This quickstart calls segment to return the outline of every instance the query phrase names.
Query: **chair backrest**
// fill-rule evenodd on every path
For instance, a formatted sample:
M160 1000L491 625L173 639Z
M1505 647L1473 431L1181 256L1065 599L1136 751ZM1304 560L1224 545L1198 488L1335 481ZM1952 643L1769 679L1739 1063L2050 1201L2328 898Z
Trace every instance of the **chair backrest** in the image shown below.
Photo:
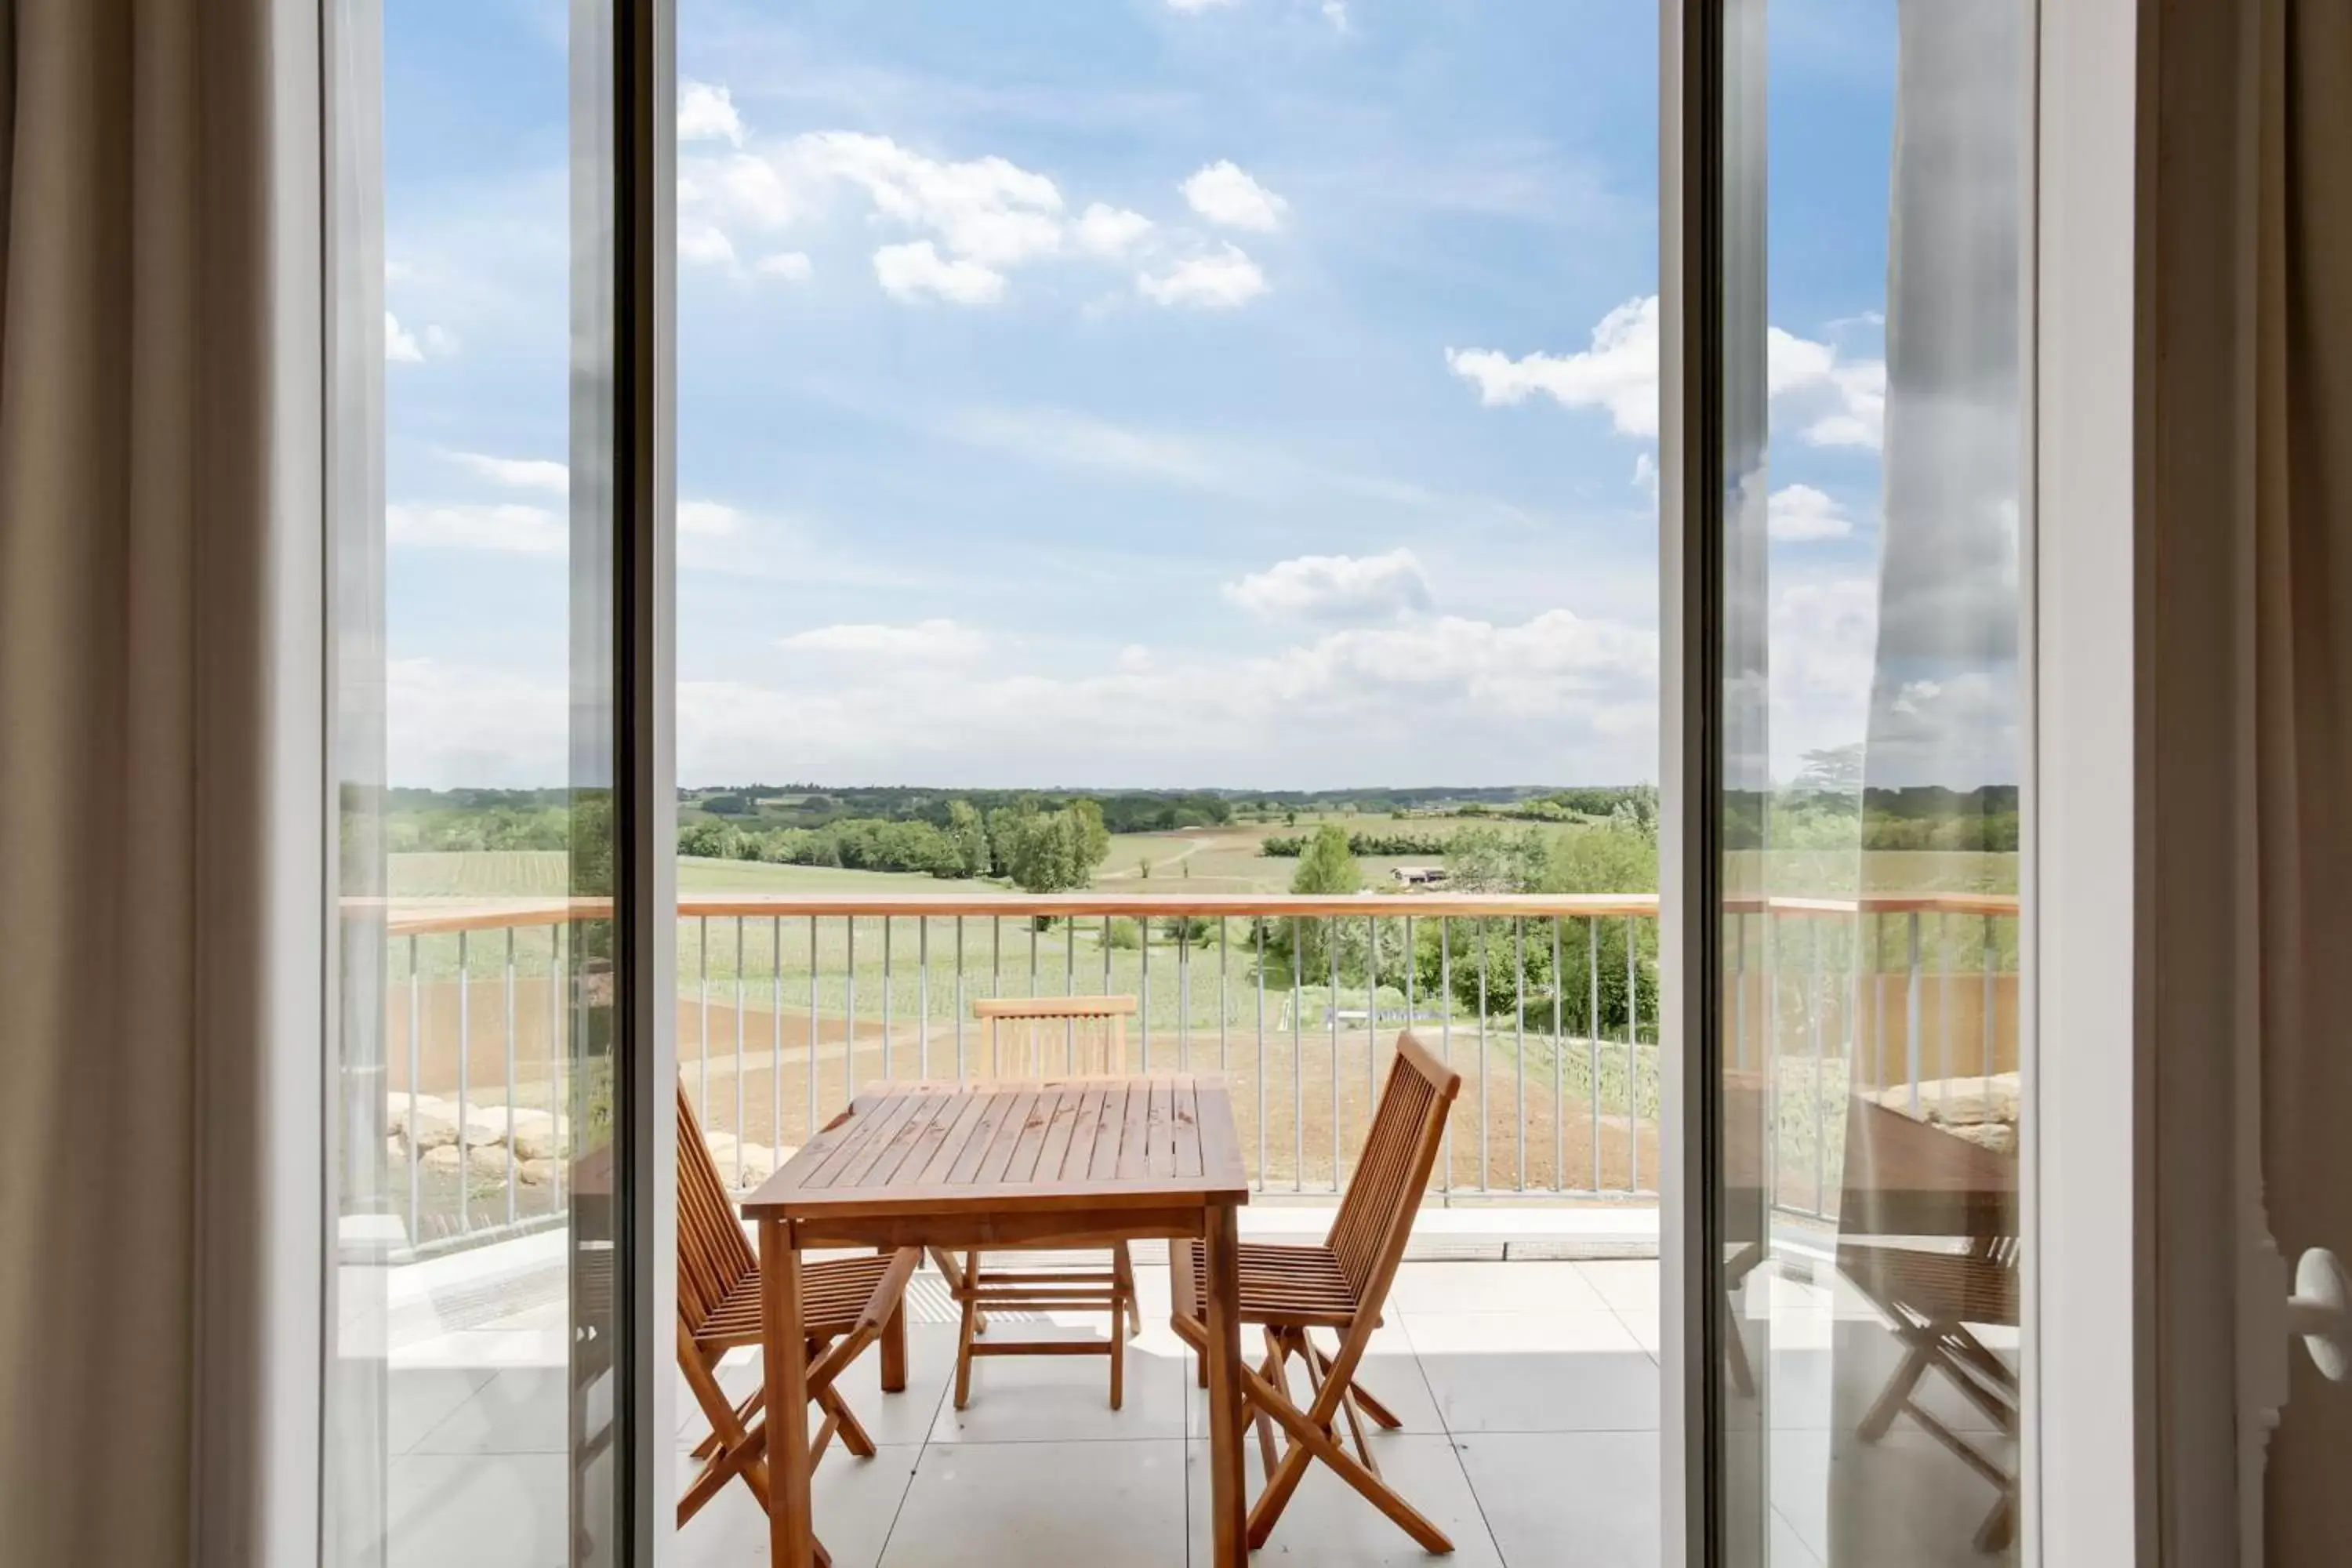
M986 1024L987 1066L972 1068L980 1076L1014 1078L1072 1075L1099 1076L1127 1072L1127 1020L1138 1014L1137 999L1132 994L982 999L974 1004L975 1016Z
M677 1098L677 1310L688 1332L695 1331L734 1288L757 1268L757 1259L709 1147L682 1083Z
M1441 1146L1446 1120L1462 1084L1461 1075L1443 1064L1409 1032L1401 1037L1360 1160L1327 1240L1361 1300L1379 1301L1402 1254Z

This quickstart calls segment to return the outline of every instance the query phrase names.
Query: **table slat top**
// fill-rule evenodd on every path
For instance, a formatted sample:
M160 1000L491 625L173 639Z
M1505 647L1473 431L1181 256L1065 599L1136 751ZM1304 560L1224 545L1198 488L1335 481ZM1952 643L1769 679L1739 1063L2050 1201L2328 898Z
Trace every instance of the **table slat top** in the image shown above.
M1221 1079L1185 1074L958 1083L923 1081L872 1084L742 1205L750 1218L794 1219L935 1212L1003 1212L1160 1207L1246 1202L1248 1184L1228 1094Z

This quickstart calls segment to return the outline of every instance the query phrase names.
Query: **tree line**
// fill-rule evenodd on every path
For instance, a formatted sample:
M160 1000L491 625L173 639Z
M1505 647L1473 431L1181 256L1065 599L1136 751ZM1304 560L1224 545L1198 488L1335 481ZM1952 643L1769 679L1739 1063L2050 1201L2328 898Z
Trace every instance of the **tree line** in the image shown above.
M943 879L1003 878L1026 891L1045 893L1084 889L1109 851L1110 829L1099 802L1081 796L1058 805L1039 798L1022 799L984 813L968 800L950 801L943 825L922 819L845 818L814 827L756 827L711 817L680 825L677 844L682 856L929 875Z

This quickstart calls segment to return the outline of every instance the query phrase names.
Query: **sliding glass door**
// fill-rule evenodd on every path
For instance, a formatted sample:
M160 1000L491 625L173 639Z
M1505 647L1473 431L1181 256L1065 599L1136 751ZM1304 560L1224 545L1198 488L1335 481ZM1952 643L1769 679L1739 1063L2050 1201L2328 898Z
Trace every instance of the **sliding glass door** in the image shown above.
M329 5L329 75L334 763L341 822L330 1212L334 1215L326 1456L330 1557L341 1563L514 1568L637 1562L647 1386L635 1336L647 1259L639 1107L651 1043L640 909L646 901L646 749L659 733L635 710L656 588L648 582L643 276L615 237L643 227L626 130L650 113L628 93L645 38L601 0L569 6Z
M2021 626L2024 622L2032 6L2024 0L1734 0L1688 8L1704 69L1688 72L1706 265L1685 300L1691 340L1690 564L1712 579L1692 634L1706 723L1694 962L1712 969L1689 1037L1696 1285L1685 1301L1688 1337L1706 1350L1693 1485L1705 1499L1690 1561L1776 1568L2020 1562L2020 1454L2028 1326L2021 1150L2033 1125L2020 1021Z

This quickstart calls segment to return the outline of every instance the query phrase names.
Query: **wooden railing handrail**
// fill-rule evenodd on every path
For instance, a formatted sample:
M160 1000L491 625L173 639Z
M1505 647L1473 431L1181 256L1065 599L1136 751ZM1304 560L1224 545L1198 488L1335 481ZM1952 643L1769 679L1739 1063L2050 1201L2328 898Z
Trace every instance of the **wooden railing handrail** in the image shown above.
M1558 894L1367 893L1349 896L1263 894L1231 895L1050 894L681 894L677 906L680 918L929 917L1198 918L1413 916L1433 918L1654 918L1659 909L1654 893ZM381 910L389 936L440 934L557 924L609 916L611 901L600 899L543 899L426 904L379 900L346 901L346 915ZM2019 913L2018 895L1989 892L1870 893L1858 898L1734 897L1724 901L1732 913L1772 913L1797 918L1933 912L2006 919Z

